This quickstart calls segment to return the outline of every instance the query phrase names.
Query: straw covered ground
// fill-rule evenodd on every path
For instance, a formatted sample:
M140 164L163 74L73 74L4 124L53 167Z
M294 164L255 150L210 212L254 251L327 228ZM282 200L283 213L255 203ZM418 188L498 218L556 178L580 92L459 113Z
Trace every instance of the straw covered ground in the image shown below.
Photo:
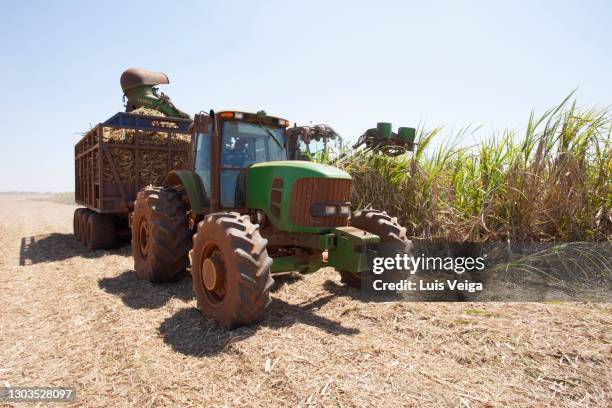
M78 394L74 406L401 406L429 407L448 406L480 407L527 406L609 406L612 396L612 307L608 304L563 303L482 304L472 303L367 303L359 294L340 285L337 274L329 268L298 280L293 274L279 279L270 315L260 325L228 332L202 318L195 306L189 277L176 283L158 286L135 280L128 248L86 254L71 233L73 206L2 195L0 199L0 385L23 386L75 386Z

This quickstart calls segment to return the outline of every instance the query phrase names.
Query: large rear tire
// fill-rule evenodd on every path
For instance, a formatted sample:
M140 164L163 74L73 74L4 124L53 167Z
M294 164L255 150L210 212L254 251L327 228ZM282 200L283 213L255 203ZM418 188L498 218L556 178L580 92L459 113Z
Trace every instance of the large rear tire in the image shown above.
M399 224L396 217L389 216L386 212L372 209L365 209L353 212L349 220L350 225L376 235L380 236L380 251L378 256L385 257L395 256L398 253L407 253L410 257L412 254L412 243L407 237L407 230ZM357 274L347 271L339 270L341 278L341 282L349 286L357 288L361 288L361 277Z
M193 238L193 249L191 253L193 291L196 296L198 306L204 316L212 319L229 329L256 323L264 317L271 300L270 290L274 282L270 274L272 260L266 251L267 240L260 236L259 225L251 223L248 216L225 212L211 214L198 224L198 229Z
M134 268L137 276L141 279L156 283L168 282L188 267L188 253L191 246L191 232L188 225L187 210L177 191L171 188L148 186L139 192L136 200L132 226L132 253L134 260Z

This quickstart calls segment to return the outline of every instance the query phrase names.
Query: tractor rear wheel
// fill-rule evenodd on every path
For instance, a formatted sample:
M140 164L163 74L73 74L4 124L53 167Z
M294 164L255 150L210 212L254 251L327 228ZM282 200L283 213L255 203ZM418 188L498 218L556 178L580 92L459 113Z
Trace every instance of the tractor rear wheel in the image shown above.
M113 216L109 214L103 214L94 212L89 216L87 228L89 235L88 234L87 249L91 251L98 249L108 249L113 247L115 243L115 221Z
M272 260L266 251L267 240L261 237L258 224L252 224L248 216L241 216L237 213L212 213L198 224L198 229L193 238L193 249L190 253L191 258L193 290L196 297L198 306L204 316L212 319L221 325L229 329L256 323L263 318L271 300L270 290L274 282L270 274Z
M156 283L167 282L186 269L188 265L188 253L191 246L191 232L188 225L187 210L177 191L171 188L148 186L139 192L135 204L132 226L132 255L134 259L134 267L136 275L141 279Z
M406 229L399 224L396 217L389 216L386 212L372 209L366 209L353 212L349 220L350 225L380 237L380 249L379 256L386 257L391 257L398 253L406 253L411 257L412 251L412 242L407 238ZM357 274L347 271L339 270L341 278L341 282L352 287L361 288L361 277Z

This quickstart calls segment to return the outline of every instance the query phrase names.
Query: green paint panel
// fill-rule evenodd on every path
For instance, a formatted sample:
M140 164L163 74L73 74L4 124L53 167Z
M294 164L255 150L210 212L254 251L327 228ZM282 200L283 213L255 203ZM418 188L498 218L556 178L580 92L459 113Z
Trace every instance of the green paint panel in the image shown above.
M192 211L196 214L202 214L206 206L208 206L208 201L206 193L204 190L203 184L199 176L195 172L188 170L176 170L169 173L163 185L176 185L179 179L188 196Z
M368 261L368 256L375 256L375 252L369 246L381 242L377 235L369 233L354 227L340 227L334 228L333 232L336 236L336 243L335 247L330 249L328 255L328 260L329 266L351 272L356 273L360 273L366 271L370 268Z
M247 208L262 210L277 229L288 232L299 232L319 234L329 232L330 228L308 227L295 226L290 220L290 213L291 195L294 184L301 178L318 178L351 179L350 175L344 171L328 165L304 161L275 161L271 162L258 163L251 166L247 171L246 187L247 193ZM275 204L271 204L273 188L280 193L280 204L276 213L271 209ZM282 187L273 187L273 183L278 179L282 180Z

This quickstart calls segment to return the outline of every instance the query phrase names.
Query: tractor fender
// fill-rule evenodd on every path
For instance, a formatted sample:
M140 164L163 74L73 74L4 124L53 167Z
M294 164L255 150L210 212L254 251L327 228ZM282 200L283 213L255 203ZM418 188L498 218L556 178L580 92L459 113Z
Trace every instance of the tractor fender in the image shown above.
M166 177L163 183L164 186L173 186L182 185L182 186L187 194L191 208L194 214L203 214L207 200L207 195L202 182L198 174L190 170L172 170Z

